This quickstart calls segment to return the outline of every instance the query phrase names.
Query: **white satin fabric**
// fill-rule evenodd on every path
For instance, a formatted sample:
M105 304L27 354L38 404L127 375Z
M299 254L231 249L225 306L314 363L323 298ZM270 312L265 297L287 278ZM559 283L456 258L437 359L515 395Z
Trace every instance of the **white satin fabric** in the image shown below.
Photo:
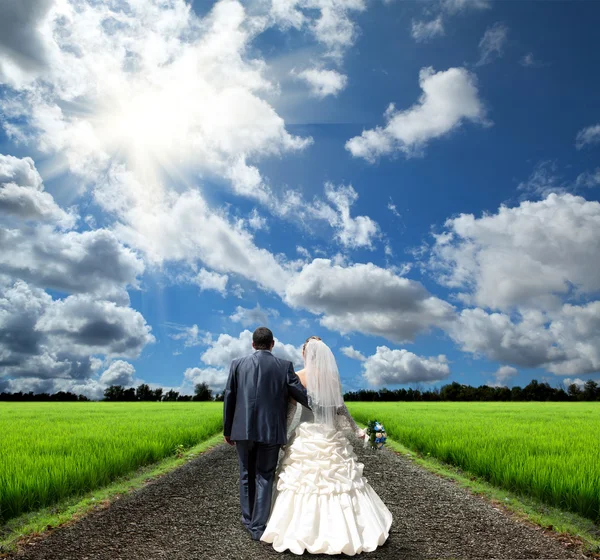
M388 537L392 519L391 513L363 476L363 464L358 461L351 444L341 431L317 423L303 422L297 428L286 449L278 469L278 478L270 517L261 540L273 544L275 551L282 552L288 549L294 554L311 553L353 555L374 550L385 542Z

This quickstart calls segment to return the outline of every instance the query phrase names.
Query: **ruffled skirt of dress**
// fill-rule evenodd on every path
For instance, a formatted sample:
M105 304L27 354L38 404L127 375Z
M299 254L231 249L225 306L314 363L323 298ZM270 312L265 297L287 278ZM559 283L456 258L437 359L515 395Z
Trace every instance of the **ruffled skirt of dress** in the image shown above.
M392 519L391 513L363 476L363 464L359 462L348 439L340 432L320 424L302 423L298 427L285 452L278 470L278 478L270 517L261 540L273 544L275 551L282 552L288 549L294 554L311 553L353 555L374 550L385 542L388 537Z

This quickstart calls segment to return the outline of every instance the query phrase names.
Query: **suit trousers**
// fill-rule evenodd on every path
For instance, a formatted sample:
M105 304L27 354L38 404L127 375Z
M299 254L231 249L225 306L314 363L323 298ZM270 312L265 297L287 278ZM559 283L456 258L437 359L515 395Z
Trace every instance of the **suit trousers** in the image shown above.
M243 440L235 442L239 460L240 474L240 501L242 513L242 521L251 534L253 540L259 540L265 529L271 508L272 490L278 458L280 444L268 444Z

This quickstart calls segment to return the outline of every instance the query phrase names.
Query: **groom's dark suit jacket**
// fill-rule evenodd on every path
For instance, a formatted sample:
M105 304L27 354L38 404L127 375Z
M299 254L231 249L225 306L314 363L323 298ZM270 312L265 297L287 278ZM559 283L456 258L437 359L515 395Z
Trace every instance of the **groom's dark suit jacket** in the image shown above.
M269 350L258 350L254 354L232 361L229 376L224 394L224 435L235 441L245 440L270 444L287 444L286 422L288 399L289 395L304 406L308 406L306 390L295 373L292 362L275 357Z

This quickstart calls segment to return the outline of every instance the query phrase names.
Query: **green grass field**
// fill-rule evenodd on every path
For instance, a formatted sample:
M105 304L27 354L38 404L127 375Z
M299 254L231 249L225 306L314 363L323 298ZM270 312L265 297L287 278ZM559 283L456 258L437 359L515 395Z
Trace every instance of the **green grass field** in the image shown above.
M384 422L390 437L425 456L429 455L485 479L495 486L533 497L547 504L578 513L598 523L600 512L600 403L348 403L349 408L357 421L365 423L372 418ZM222 403L0 403L0 523L17 516L108 485L117 478L174 454L178 446L191 447L221 432Z
M26 512L35 510L106 485L121 476L175 453L178 446L190 447L208 439L222 430L222 403L0 403L0 523Z
M596 522L600 522L600 403L457 403L348 403L348 407L355 419L365 424L373 418L383 422L389 436L407 447L424 455L429 455L483 478L494 485L514 492L531 496L547 504L578 513Z

